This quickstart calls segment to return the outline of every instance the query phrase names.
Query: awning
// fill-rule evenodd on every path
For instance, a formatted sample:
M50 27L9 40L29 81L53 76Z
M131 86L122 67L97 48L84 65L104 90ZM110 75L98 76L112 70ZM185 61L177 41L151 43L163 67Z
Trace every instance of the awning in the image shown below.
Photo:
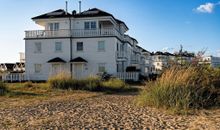
M62 59L58 57L55 58L50 60L49 59L48 63L65 63L67 62Z
M86 63L88 62L84 59L80 57L76 57L78 58L75 58L71 60L70 61L70 62L75 63L80 63L85 62Z

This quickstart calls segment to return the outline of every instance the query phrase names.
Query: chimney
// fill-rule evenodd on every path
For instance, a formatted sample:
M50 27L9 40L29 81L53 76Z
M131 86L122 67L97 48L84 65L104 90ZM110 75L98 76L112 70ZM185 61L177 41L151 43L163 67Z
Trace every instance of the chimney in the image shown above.
M72 15L76 15L77 11L76 13L76 10L73 10L72 13Z
M79 1L79 13L81 13L81 1Z
M68 2L66 0L65 4L66 2L66 9L65 13L67 16L68 10Z

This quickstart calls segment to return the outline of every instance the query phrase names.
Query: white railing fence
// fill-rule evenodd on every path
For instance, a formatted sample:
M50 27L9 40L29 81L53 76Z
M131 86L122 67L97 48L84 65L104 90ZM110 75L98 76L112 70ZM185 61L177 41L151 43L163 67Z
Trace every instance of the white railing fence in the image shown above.
M105 36L115 36L119 38L122 38L121 34L114 28L106 28L102 29L92 29L88 30L82 29L74 29L70 30L66 29L54 31L52 30L35 30L25 31L25 38L42 38L59 37L71 37L69 36L76 37L88 37Z
M0 76L0 80L10 82L19 82L26 81L26 78L25 73L8 73L6 74L1 74Z
M138 81L139 81L139 72L118 72L115 76L120 79L126 81L124 80Z

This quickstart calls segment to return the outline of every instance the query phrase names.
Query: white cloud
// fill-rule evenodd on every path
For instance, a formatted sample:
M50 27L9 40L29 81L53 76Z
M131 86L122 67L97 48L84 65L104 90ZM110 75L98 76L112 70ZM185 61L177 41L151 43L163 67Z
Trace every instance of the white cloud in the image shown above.
M216 5L217 4L211 3L205 3L207 4L200 5L200 6L196 8L196 11L200 13L212 13L213 12ZM218 2L218 4L219 4L219 3Z

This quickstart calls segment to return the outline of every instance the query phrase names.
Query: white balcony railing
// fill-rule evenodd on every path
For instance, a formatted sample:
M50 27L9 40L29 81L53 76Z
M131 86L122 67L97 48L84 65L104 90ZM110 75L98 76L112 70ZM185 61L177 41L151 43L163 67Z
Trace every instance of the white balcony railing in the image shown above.
M123 51L118 51L116 52L117 58L121 59L126 58L128 57L127 52Z
M106 29L98 29L86 30L82 29L66 30L51 31L49 30L39 30L25 31L25 38L48 38L65 37L89 37L106 36L115 36L119 38L122 38L122 35L114 28L108 28Z
M1 74L0 77L2 78L0 78L2 81L15 82L19 82L26 81L26 78L25 73L7 73L5 74Z
M116 77L122 80L127 80L138 81L139 79L139 73L137 72L118 72L117 74L116 72Z

